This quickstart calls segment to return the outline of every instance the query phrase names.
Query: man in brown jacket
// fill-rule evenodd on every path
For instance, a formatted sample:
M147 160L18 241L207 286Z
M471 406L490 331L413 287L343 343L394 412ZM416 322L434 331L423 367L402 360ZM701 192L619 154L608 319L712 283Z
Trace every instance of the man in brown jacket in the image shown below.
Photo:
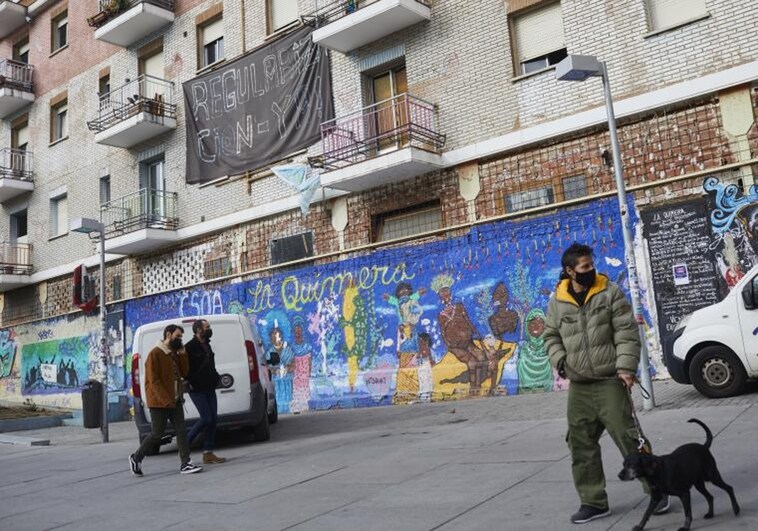
M164 329L163 339L151 350L145 362L145 382L146 400L150 413L152 430L150 435L143 441L138 450L129 456L130 470L135 476L142 476L141 463L148 449L159 446L165 432L167 421L171 420L176 436L181 461L180 474L190 474L202 471L202 468L191 463L183 410L183 385L182 380L188 374L188 359L182 343L183 327L171 324Z

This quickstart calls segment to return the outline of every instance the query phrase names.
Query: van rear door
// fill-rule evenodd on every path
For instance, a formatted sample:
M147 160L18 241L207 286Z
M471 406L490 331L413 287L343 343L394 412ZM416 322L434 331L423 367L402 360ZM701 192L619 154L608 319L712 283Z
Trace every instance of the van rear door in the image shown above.
M233 379L231 387L217 389L218 409L218 414L222 415L242 412L250 410L251 405L250 390L250 378L242 323L239 316L231 316L217 317L211 316L207 317L213 331L211 346L215 355L215 361L217 372L222 376L226 374L231 375Z

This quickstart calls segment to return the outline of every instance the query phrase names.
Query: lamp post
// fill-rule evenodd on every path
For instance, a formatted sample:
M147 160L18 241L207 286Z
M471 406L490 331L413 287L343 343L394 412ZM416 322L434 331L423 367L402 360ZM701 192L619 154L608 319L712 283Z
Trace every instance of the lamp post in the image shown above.
M86 218L79 218L71 221L69 229L73 232L78 232L87 234L98 233L100 242L99 249L99 270L100 280L99 285L100 321L100 356L103 369L103 374L102 381L103 387L101 431L102 438L102 442L107 443L109 439L108 410L108 349L105 292L105 226L99 221Z
M605 62L599 60L593 56L569 55L556 66L555 74L557 80L572 81L583 81L590 77L600 77L602 81L607 117L612 148L613 163L619 206L621 217L625 251L625 258L635 319L638 324L641 343L640 369L642 385L651 393L649 397L643 396L643 405L646 410L652 409L655 405L652 383L649 371L649 359L642 312L636 263L634 252L634 241L632 235L622 163L611 90Z

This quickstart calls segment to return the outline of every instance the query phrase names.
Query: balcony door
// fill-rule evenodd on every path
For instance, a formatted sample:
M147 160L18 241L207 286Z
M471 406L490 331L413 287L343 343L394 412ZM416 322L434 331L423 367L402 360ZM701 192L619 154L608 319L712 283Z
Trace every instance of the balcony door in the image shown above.
M27 169L26 156L29 140L29 131L28 122L24 122L11 128L11 150L10 154L9 167L17 177L23 177Z
M140 96L144 99L160 101L164 99L165 89L163 82L165 78L165 65L164 60L163 49L162 47L148 55L142 56L139 61L139 75L144 76L140 86ZM147 109L152 112L152 109Z
M27 210L25 209L14 213L10 217L10 240L12 244L19 244L24 245L28 244L28 221Z
M161 225L165 223L166 213L166 193L165 170L165 161L161 159L148 164L147 173L148 182L147 185L148 217L150 225Z
M397 97L407 93L407 79L405 65L373 77L371 86L374 106L373 115L373 126L376 132L377 147L380 152L391 151L408 143L408 136L404 126L409 122L404 98Z

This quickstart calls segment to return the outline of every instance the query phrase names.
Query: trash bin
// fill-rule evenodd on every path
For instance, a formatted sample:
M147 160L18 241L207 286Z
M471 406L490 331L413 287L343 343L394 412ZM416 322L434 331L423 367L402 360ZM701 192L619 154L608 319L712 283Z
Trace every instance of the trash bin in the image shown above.
M102 383L96 380L88 380L83 384L81 392L82 396L82 408L83 426L86 428L100 428L102 423L102 396L103 388Z

